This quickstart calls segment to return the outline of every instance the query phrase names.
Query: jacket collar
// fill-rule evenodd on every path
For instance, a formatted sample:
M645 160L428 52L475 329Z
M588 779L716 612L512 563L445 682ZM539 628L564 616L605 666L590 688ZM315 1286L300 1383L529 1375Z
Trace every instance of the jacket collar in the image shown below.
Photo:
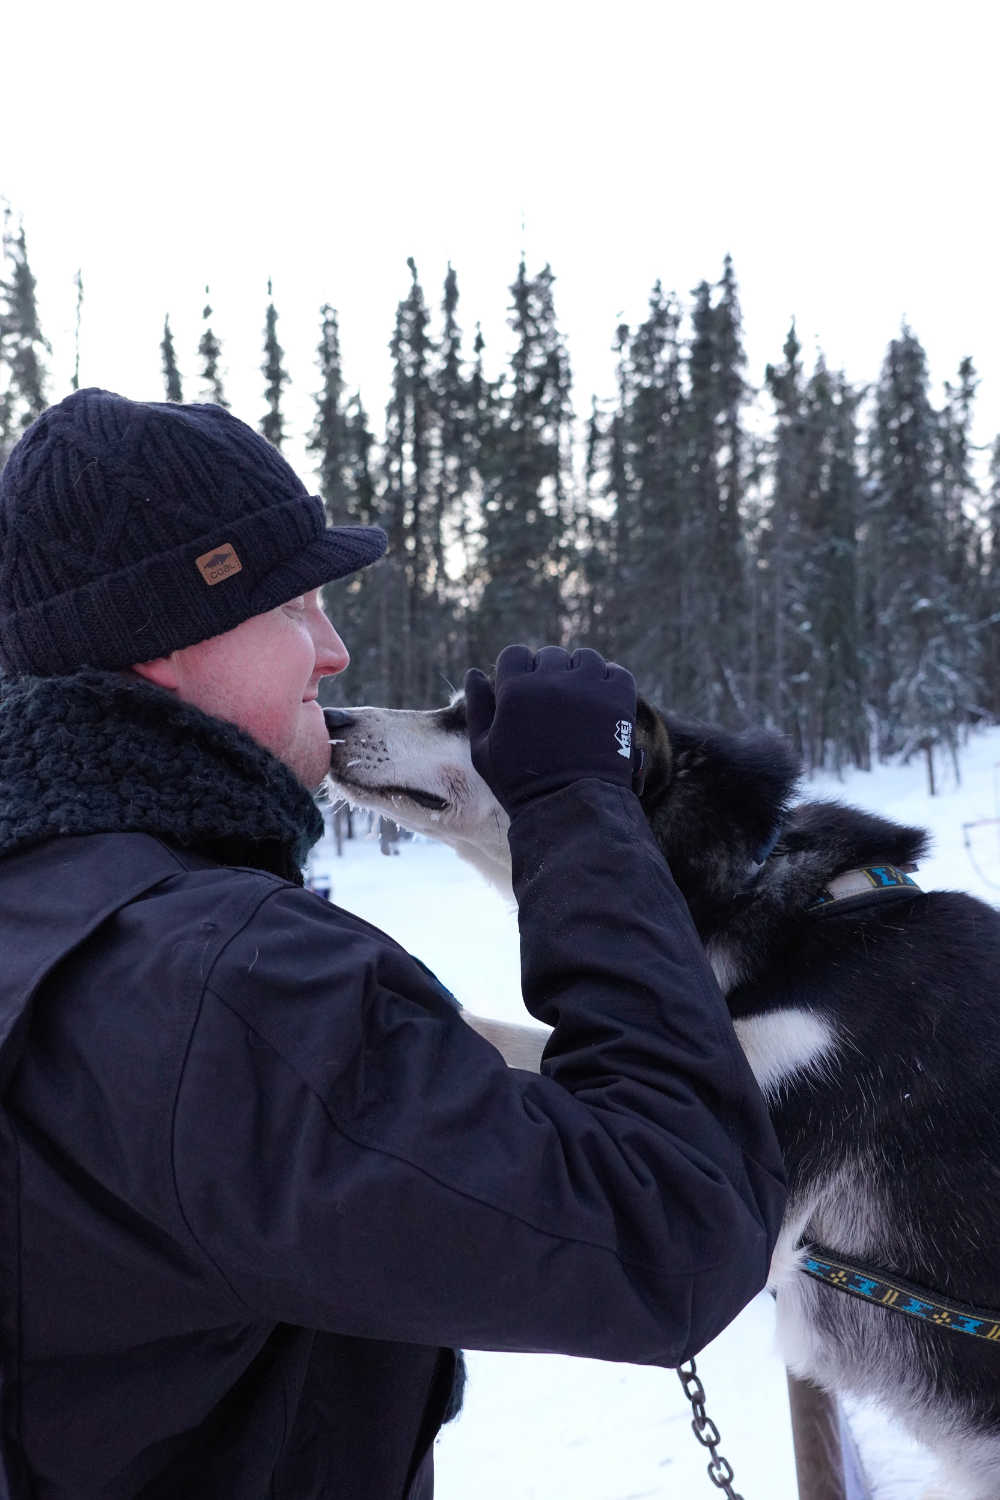
M58 835L140 832L166 838L225 864L249 864L294 879L324 827L313 798L289 768L236 727L209 716L152 685L121 674L87 669L64 678L11 677L0 683L0 856Z

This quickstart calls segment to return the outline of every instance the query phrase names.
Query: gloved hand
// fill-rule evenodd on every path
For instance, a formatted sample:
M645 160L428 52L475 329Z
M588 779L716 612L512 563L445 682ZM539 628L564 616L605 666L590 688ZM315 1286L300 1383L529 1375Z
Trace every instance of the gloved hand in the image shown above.
M580 779L595 777L630 789L641 756L633 751L636 720L636 685L630 673L616 664L607 664L595 650L579 649L571 656L559 647L544 647L534 656L528 647L518 645L506 647L497 660L495 685L478 669L469 670L465 679L468 730L474 767L511 816L532 799L559 790Z

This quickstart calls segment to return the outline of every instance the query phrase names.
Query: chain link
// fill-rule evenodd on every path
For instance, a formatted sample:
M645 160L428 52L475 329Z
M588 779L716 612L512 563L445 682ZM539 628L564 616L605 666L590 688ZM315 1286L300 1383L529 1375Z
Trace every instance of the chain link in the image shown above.
M721 1436L714 1422L707 1416L705 1408L705 1391L697 1372L695 1360L691 1358L688 1363L677 1368L677 1373L694 1415L691 1425L696 1439L712 1454L706 1470L712 1482L730 1500L744 1500L732 1487L734 1472L728 1460L717 1452Z

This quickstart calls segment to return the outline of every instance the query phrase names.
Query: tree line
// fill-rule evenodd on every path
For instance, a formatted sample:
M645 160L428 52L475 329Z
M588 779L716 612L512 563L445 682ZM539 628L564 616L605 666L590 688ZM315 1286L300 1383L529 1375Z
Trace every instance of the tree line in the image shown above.
M982 463L971 439L977 373L967 357L935 406L924 349L906 324L890 343L877 381L863 389L819 359L807 370L794 324L758 391L748 381L736 274L728 256L718 282L702 281L686 302L654 285L644 320L616 328L617 393L578 422L571 407L571 367L556 315L551 268L530 275L523 260L508 293L513 352L501 376L487 376L480 328L467 340L460 325L458 277L449 265L438 305L430 306L413 263L389 343L392 379L381 436L344 376L336 309L321 308L315 418L307 440L331 523L379 523L389 535L388 555L370 570L326 589L325 604L352 651L352 669L326 685L330 701L430 708L442 702L470 664L488 668L508 642L589 644L631 668L646 695L685 714L736 727L771 726L793 737L808 767L858 765L893 754L953 752L969 724L1000 718L1000 439ZM0 298L0 460L47 402L49 348L41 332L23 228L6 220ZM270 282L262 336L263 434L280 449L288 436L281 398L288 379ZM198 349L200 398L226 405L221 354L207 289ZM168 316L160 349L166 400L185 399Z

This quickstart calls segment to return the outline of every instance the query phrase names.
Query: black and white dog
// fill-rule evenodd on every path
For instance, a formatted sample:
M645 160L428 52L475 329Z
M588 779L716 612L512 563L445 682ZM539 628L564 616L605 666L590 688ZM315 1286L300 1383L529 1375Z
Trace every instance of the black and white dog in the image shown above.
M822 901L849 889L859 867L912 865L926 846L923 833L835 803L790 802L798 771L785 741L762 732L739 735L681 721L640 701L636 736L647 757L642 807L691 911L728 1003L739 1038L769 1105L787 1167L792 1195L771 1270L781 1351L792 1371L831 1390L877 1400L942 1460L947 1494L977 1500L1000 1498L1000 1345L908 1319L825 1287L801 1273L802 1243L817 1243L969 1305L1000 1309L1000 912L964 894L936 892L896 901ZM498 888L511 893L506 816L471 765L462 698L441 711L329 710L334 792L452 846Z

